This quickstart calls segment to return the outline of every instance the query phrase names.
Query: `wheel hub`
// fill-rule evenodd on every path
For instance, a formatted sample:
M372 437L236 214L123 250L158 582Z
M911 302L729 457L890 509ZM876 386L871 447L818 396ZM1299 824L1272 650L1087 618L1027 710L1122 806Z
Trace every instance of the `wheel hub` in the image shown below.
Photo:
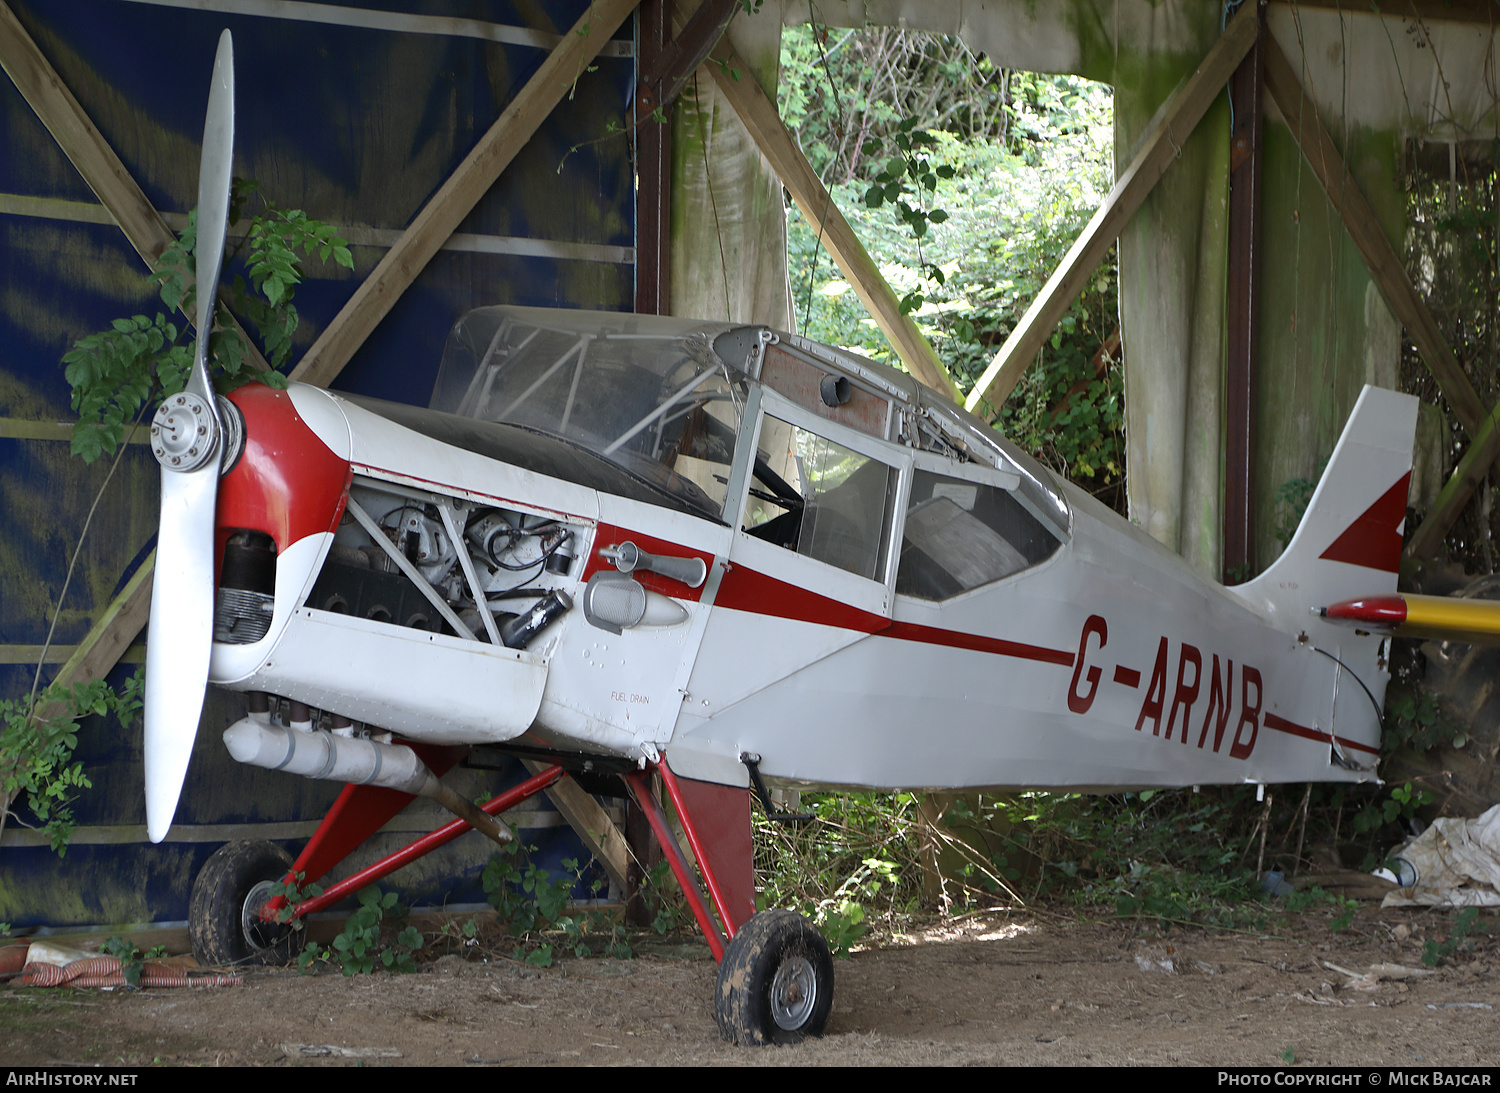
M805 1025L817 1002L817 982L812 964L802 955L791 955L786 958L777 969L771 986L770 1001L772 1017L778 1027L787 1031L794 1031Z
M272 890L274 882L267 880L256 884L246 896L241 913L241 926L244 939L252 950L269 949L276 941L283 928L281 924L261 919L261 910L273 897Z

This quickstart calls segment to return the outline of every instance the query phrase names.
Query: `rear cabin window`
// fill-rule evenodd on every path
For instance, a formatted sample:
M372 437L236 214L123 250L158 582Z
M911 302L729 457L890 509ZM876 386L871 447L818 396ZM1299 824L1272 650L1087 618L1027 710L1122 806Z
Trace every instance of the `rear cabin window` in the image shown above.
M916 470L909 499L896 585L896 593L928 600L943 600L1008 576L1046 560L1062 543L1012 492L1000 487Z

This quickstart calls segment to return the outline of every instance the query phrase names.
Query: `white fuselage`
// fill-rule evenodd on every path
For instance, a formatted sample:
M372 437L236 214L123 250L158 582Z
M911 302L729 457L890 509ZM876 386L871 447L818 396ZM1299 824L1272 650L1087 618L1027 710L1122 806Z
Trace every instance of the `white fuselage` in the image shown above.
M764 449L763 421L802 423L889 466L894 500L879 564L869 576L848 571L743 531L747 468L739 467L723 523L551 478L422 436L366 409L309 388L292 389L297 410L331 449L347 451L356 498L374 515L383 498L435 499L551 521L572 531L572 570L540 573L538 586L581 598L588 576L609 571L598 551L622 542L708 562L708 579L699 589L655 577L648 590L682 605L674 624L607 630L571 609L522 650L457 636L329 611L309 599L336 535L310 535L283 551L277 572L275 619L262 641L214 647L212 679L235 689L268 691L431 743L495 743L521 737L558 748L668 759L681 774L728 784L746 784L741 753L759 754L766 775L812 783L902 787L1123 787L1223 783L1370 779L1380 731L1371 701L1334 660L1351 634L1308 617L1301 641L1236 592L1197 577L1182 561L1079 491L1067 488L1054 516L1064 538L1043 561L944 599L897 593L902 522L915 472L942 473L943 497L965 500L964 481L1009 488L1016 476L978 462L945 464L901 445L822 425L766 390L757 401L739 460ZM1385 674L1363 679L1379 702ZM1336 765L1338 751L1358 769Z

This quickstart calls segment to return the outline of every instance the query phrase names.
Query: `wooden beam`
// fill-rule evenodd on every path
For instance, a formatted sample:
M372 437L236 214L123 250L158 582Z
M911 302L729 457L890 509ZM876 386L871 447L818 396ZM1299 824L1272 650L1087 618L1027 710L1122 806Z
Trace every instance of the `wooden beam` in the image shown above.
M725 37L713 49L708 69L759 148L858 296L913 376L949 397L956 397L952 379L910 316L901 312L898 299L832 199L757 81L749 75L750 68Z
M638 119L674 102L688 80L726 32L729 24L742 6L744 0L703 0L697 10L678 33L648 59L643 48L638 60L638 69L642 74L637 90L636 114ZM669 0L660 0L664 17Z
M44 663L58 665L66 663L76 652L78 646L67 644L10 644L0 646L0 664L36 666L40 657ZM119 659L119 663L144 663L144 643L133 643Z
M1349 234L1370 269L1371 275L1397 319L1402 322L1450 405L1471 438L1475 438L1489 413L1438 329L1436 323L1411 282L1402 263L1320 119L1315 106L1282 50L1269 35L1265 43L1266 89L1283 116Z
M1423 521L1416 529L1405 550L1405 558L1421 561L1429 560L1436 552L1500 452L1500 404L1488 416Z
M1059 266L1000 349L966 400L966 408L977 414L985 402L997 411L1042 349L1053 330L1151 190L1173 162L1192 131L1256 41L1258 24L1254 9L1236 14L1197 68L1160 109L1141 146Z
M623 835L603 807L571 778L562 778L544 791L593 855L598 860L620 892L625 892L630 851ZM539 773L551 765L524 758L523 764L530 774Z
M153 549L122 590L98 617L53 679L66 686L76 683L87 683L105 676L112 670L148 621L152 592L152 579L156 554ZM66 715L63 703L52 703L37 712L43 721Z
M569 92L613 34L634 9L638 0L593 0L588 9L409 226L293 370L290 379L325 386L332 381L553 110Z
M115 220L148 267L153 265L165 247L176 241L176 237L26 31L7 4L0 0L0 63L35 113Z
M0 65L10 78L150 270L165 248L176 241L176 234L152 205L119 158L4 1L0 0ZM236 321L236 327L245 345L245 361L260 371L270 370L262 355ZM185 279L186 286L194 283L190 273Z

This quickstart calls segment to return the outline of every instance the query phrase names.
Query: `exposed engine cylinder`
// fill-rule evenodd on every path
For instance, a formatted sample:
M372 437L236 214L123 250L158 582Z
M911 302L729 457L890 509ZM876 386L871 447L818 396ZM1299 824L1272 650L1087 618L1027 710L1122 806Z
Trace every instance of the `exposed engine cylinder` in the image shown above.
M214 640L225 644L248 644L262 640L268 631L273 618L276 563L275 543L269 535L251 531L239 531L230 536L223 550L222 571L215 615Z

